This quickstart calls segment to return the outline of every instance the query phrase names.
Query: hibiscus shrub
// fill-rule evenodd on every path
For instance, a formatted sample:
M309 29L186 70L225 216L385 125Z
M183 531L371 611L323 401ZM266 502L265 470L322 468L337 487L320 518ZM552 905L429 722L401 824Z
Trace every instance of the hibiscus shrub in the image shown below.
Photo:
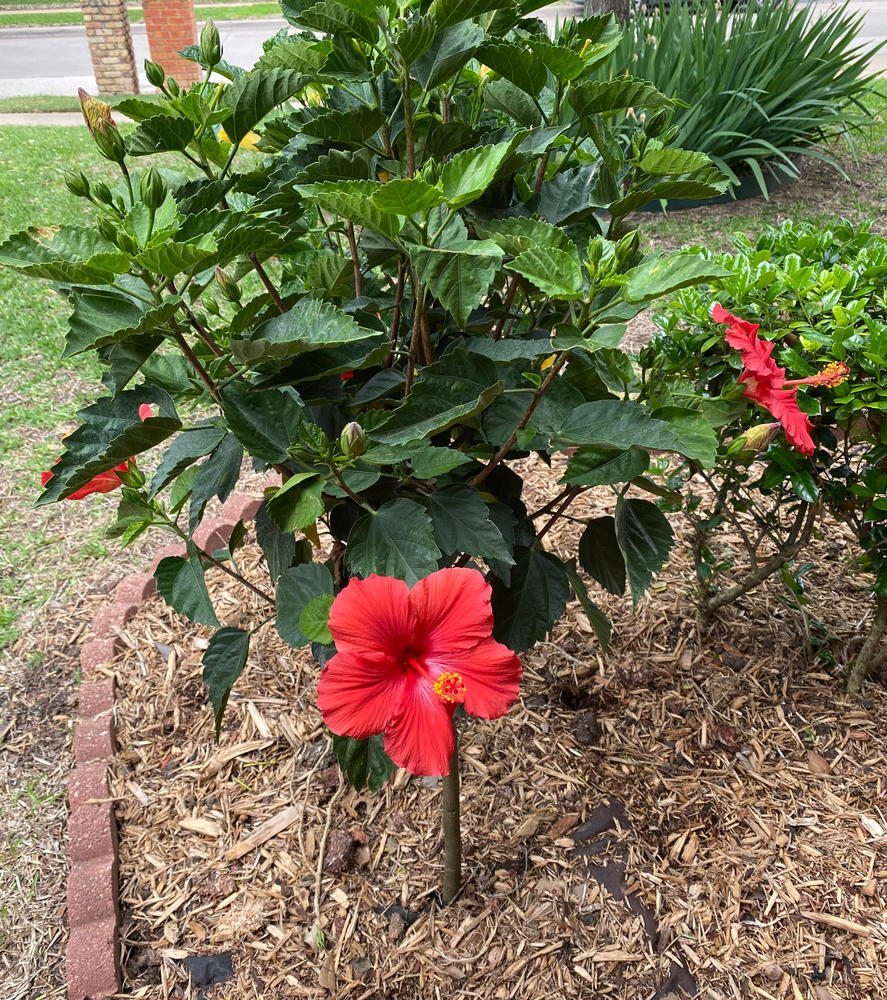
M711 487L706 499L690 486L682 501L697 530L696 566L700 581L703 618L780 570L794 601L805 601L802 576L809 563L790 568L825 511L852 528L860 544L851 566L867 575L877 605L870 633L849 670L848 689L857 691L866 673L881 657L878 646L887 625L887 409L887 241L865 225L856 228L844 222L829 230L789 221L778 228L768 228L753 245L745 236L735 237L736 253L714 255L698 248L699 257L716 260L733 273L704 287L680 290L656 318L660 333L641 354L647 397L655 406L703 395L702 409L718 429L717 463L707 472L684 462L675 473L674 486L702 477ZM721 586L718 573L735 567L716 540L725 529L742 539L747 562L737 583ZM769 558L758 560L758 548L769 538ZM715 297L738 319L711 305ZM687 378L681 389L676 375Z
M166 449L149 484L129 469L117 529L126 543L154 525L184 540L187 554L162 560L156 572L159 593L190 620L216 628L204 658L204 676L219 727L230 691L246 665L253 630L221 625L205 584L204 570L219 563L239 579L233 555L243 531L221 552L202 552L192 538L208 503L233 491L245 460L276 475L255 521L271 584L257 588L280 635L295 648L311 642L322 664L321 705L352 783L380 785L393 761L419 771L444 769L452 732L420 760L421 702L437 720L461 703L477 715L501 714L516 694L516 654L546 634L575 592L605 645L610 627L589 597L576 566L544 548L544 535L580 493L613 487L614 516L593 522L581 554L599 570L600 542L636 601L669 553L671 528L655 503L625 495L631 484L658 491L645 475L653 449L711 465L716 438L690 400L657 408L635 402L635 371L619 347L625 323L661 295L725 273L724 267L697 254L644 254L630 213L654 198L713 196L726 182L703 154L674 147L670 97L630 75L597 82L592 71L619 43L612 17L567 22L553 42L530 0L436 0L409 5L291 1L282 6L295 31L277 33L251 71L228 64L211 23L188 55L202 64L207 78L185 92L156 65L146 67L161 95L125 100L119 109L139 124L123 138L100 100L83 99L99 152L121 168L113 188L70 174L67 186L95 206L94 227L31 228L0 246L0 263L54 282L72 305L65 357L95 351L104 366L103 396L83 410L39 503L68 499L101 474L162 443ZM514 461L535 451L544 458L575 448L554 499L528 514ZM646 110L645 124L618 143L610 118L629 107ZM138 168L142 157L160 152L188 168ZM349 637L346 605L366 622L361 641ZM374 683L381 682L387 696L352 712ZM384 601L374 576L399 580ZM321 525L332 538L331 550L318 546ZM329 617L338 593L352 595Z

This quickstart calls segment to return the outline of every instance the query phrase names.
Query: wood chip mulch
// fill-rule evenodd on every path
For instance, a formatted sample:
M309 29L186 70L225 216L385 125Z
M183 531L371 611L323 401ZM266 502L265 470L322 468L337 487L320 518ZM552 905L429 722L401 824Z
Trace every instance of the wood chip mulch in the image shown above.
M464 890L448 909L435 902L442 873L439 781L399 773L380 794L358 793L342 784L315 701L317 667L307 651L292 651L266 626L228 706L218 746L201 679L201 657L209 631L184 622L155 597L125 629L126 652L113 667L119 686L117 729L120 752L113 768L112 793L117 799L127 997L196 997L203 972L193 958L216 956L234 975L204 995L231 1000L338 996L366 1000L428 997L676 999L689 991L712 1000L887 998L887 689L870 680L862 697L847 698L824 643L810 641L814 611L827 635L844 642L862 627L867 601L833 557L825 537L819 568L807 575L815 600L804 616L786 607L774 582L723 612L706 636L697 635L686 579L687 538L680 538L671 562L634 615L624 600L601 600L616 624L613 646L603 658L583 612L573 605L548 639L526 654L521 698L501 721L465 720L462 731ZM229 626L256 622L260 611L226 576L209 577L221 620ZM530 488L543 500L554 491L554 476L539 473ZM261 553L251 545L238 564L260 575ZM575 525L548 539L557 547L575 545Z

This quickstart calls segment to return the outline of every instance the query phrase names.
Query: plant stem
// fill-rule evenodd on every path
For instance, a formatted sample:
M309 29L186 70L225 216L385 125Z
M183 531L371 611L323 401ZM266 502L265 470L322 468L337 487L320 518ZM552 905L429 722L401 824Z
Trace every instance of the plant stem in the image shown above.
M413 120L413 108L410 93L410 66L403 66L403 84L402 91L403 95L404 129L406 148L407 176L411 178L415 177L416 170L414 125Z
M256 255L248 252L247 256L256 272L275 304L281 314L286 312L286 308L278 292L271 282L267 273L258 260Z
M402 308L402 302L405 289L406 271L405 261L403 255L398 256L398 270L394 305L389 335L391 353L385 363L386 368L390 367L394 358L394 352L397 348Z
M360 298L362 295L362 277L354 226L353 222L348 221L346 228L347 235L352 258L355 287L355 298Z
M174 339L181 349L194 370L205 386L216 403L220 406L222 405L222 400L217 387L188 344L184 336L176 329L173 333Z
M442 778L442 813L445 855L443 888L441 897L444 905L449 905L457 895L461 887L461 869L462 849L460 815L460 791L458 735L453 727L454 747L449 766L449 773Z
M515 429L499 450L481 471L469 482L470 486L475 487L487 478L507 455L513 447L516 441L518 433L526 426L543 395L566 362L568 357L568 351L563 351L556 358L551 366L545 379L535 393L524 414Z
M864 643L848 675L846 690L848 694L858 694L865 678L875 660L874 653L887 626L887 598L878 595L876 599L876 614Z

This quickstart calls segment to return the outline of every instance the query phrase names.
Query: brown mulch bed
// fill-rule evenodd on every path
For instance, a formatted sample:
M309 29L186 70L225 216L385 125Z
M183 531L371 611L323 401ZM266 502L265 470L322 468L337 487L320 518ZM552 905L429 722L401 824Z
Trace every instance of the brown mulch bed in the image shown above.
M229 952L235 975L211 994L222 999L346 996L361 1000L424 997L675 997L693 977L703 998L873 998L887 993L887 689L869 681L862 697L848 698L805 635L809 622L784 605L775 582L725 611L705 637L697 636L686 580L686 541L680 538L674 556L634 615L623 600L602 600L617 626L611 651L603 658L583 613L573 605L548 639L526 654L521 698L501 721L463 723L464 892L444 909L434 901L442 873L439 782L399 773L378 796L343 786L314 699L317 669L307 651L292 651L266 626L230 701L217 746L200 674L208 630L192 627L155 598L126 628L127 651L113 668L119 684L118 754L112 783L118 809L127 996L190 996L185 959ZM847 640L869 610L837 555L807 575L825 631ZM258 610L223 577L210 584L224 624L256 622ZM533 480L534 503L555 483L544 471ZM574 526L548 539L557 547L575 545ZM260 573L260 551L253 545L240 563ZM258 844L261 825L277 819L277 833Z

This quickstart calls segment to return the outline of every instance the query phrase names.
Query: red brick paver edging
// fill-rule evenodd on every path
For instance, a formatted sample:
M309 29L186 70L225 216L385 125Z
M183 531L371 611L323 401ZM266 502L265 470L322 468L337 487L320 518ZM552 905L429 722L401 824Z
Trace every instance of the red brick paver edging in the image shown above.
M155 579L149 572L128 576L117 586L113 603L97 612L90 637L80 649L81 686L73 742L74 769L69 778L69 852L71 864L67 889L67 907L70 931L66 954L67 1000L103 1000L121 991L117 854L117 833L107 775L109 761L115 751L113 711L115 699L112 662L120 643L120 631L156 589ZM262 499L235 494L223 504L219 517L205 520L193 535L195 543L209 554L225 546L239 520L253 520ZM154 568L162 557L185 554L183 544L162 548L154 562Z

